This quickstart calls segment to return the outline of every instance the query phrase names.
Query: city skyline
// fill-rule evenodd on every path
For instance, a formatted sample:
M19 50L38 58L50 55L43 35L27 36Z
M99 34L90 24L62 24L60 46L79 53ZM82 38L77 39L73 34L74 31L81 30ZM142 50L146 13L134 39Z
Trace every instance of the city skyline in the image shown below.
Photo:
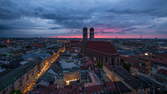
M142 39L119 39L122 37L114 37L117 39L109 39L106 35L104 40L104 36L95 35L96 30L92 27L83 27L82 30L82 36L75 36L76 38L73 36L69 39L70 36L65 36L45 38L42 37L38 38L0 38L0 94L66 94L130 94L166 94L167 90L167 39L145 39L141 36ZM126 38L123 35L122 38Z
M148 1L142 0L104 0L106 1L98 0L83 0L85 1L77 0L25 0L1 0L0 3L0 37L38 37L61 38L82 38L82 28L86 26L95 28L95 38L167 38L167 11L166 13L167 5L167 1L163 0L146 0Z

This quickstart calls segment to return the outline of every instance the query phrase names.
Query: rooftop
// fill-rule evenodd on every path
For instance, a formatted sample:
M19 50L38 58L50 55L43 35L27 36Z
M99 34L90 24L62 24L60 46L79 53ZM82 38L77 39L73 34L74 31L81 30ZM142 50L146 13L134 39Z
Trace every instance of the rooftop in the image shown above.
M143 83L138 79L137 79L133 76L127 71L123 68L119 66L108 66L106 65L109 69L113 71L124 80L122 81L126 81L124 82L126 83L130 86L135 89L142 88L146 88L149 86L145 83Z
M62 68L64 69L68 69L77 68L79 66L75 65L77 64L71 63L62 62L60 63Z
M162 74L167 76L167 70L165 69L161 69L157 71L159 72L158 73Z
M7 74L0 78L0 91L4 89L10 85L11 84L12 84L23 75L26 73L36 65L37 63L36 64L37 60L35 59L32 61L28 61L30 62L26 64L15 69ZM40 62L39 60L38 62Z
M109 42L103 41L88 41L87 45L87 49L89 49L96 52L103 54L107 54L110 55L118 53L117 52L113 45Z
M99 94L100 91L100 93L103 92L105 94L105 93L110 94L117 94L121 93L130 92L130 91L123 83L119 82L107 82L103 85L96 85L85 88L81 88L81 86L69 86L62 88L56 88L55 89L56 85L50 86L48 87L42 86L39 88L34 90L33 92L37 92L41 94L53 94L51 93L58 94L93 94L97 93Z

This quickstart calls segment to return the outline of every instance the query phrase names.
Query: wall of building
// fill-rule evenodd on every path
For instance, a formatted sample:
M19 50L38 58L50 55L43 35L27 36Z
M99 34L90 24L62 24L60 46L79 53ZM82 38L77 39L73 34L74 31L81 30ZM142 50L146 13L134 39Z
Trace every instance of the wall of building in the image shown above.
M46 67L46 64L49 64L51 67L52 62L53 63L58 59L59 55L60 54L64 52L65 50L65 48L59 48L61 49L57 51L59 52L53 54L52 56L47 58L48 59L43 60L43 62L41 63L36 64L35 67L30 70L21 77L18 79L12 84L0 92L0 94L10 94L11 92L11 91L15 90L19 90L24 93L25 92L26 92L33 87L34 84L32 84L36 82L35 81L39 78L38 74L42 71L43 71L44 67ZM42 75L41 73L40 76Z

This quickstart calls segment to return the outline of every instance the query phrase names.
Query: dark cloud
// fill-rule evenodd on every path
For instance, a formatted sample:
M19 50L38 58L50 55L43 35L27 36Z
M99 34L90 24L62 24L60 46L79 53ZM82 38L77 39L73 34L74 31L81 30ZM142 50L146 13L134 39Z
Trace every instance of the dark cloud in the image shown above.
M13 15L13 13L8 10L2 9L0 9L1 13L0 11L0 19L5 19L9 20L10 19L14 19L18 18L18 15Z
M155 34L167 34L166 30L167 20L167 0L104 0L106 1L100 0L83 0L85 1L77 0L21 0L0 0L0 31L2 35L2 31L5 36L12 34L12 36L19 36L27 34L30 36L35 36L33 35L40 36L47 35L47 36L55 34L56 35L67 34L79 34L82 32L78 30L85 26L93 26L97 28L119 28L121 31L113 32L117 34L148 34L150 30ZM103 30L100 34L113 34L113 33ZM7 32L8 29L12 32Z
M8 30L12 29L12 27L5 25L1 25L0 23L0 29L3 30Z

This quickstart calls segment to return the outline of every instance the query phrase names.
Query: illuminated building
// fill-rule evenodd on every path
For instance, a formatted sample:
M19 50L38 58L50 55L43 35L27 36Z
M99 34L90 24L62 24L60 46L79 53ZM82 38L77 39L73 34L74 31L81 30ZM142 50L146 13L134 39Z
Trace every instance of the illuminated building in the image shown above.
M80 79L80 76L79 72L67 72L69 73L64 73L64 80L66 83L66 85L70 85L71 82L76 81Z
M58 60L59 57L61 53L62 53L67 49L63 48L60 48L58 51L51 56L43 60L43 61L38 58L35 58L29 61L30 62L26 64L18 68L17 68L0 79L0 94L10 94L11 92L11 91L15 90L19 90L24 94L25 94L31 90L36 84L36 81L47 71L56 60Z
M70 82L79 80L80 79L79 66L74 63L72 63L68 61L66 62L67 61L63 62L65 61L59 61L61 65L61 68L63 72L63 76L64 80L63 78L64 82L66 82L66 85L70 85Z
M11 91L15 90L19 90L23 92L26 87L28 88L30 86L34 84L35 76L35 74L39 73L38 72L39 67L40 69L41 60L37 58L34 59L30 61L27 61L28 63L18 68L17 68L8 74L6 75L2 78L1 77L0 85L1 83L0 88L0 94L10 94Z

